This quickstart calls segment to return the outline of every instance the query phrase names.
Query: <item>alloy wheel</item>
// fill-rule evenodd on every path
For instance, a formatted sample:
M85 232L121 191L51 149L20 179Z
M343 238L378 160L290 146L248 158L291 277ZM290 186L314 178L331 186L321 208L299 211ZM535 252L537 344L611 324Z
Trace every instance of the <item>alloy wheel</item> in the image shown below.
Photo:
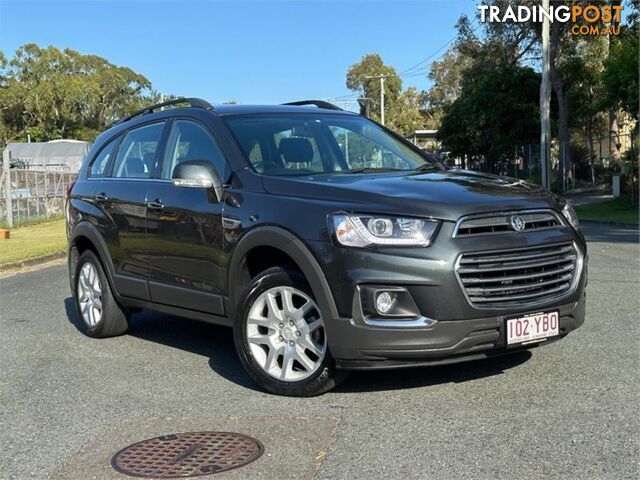
M313 374L320 368L326 353L326 337L323 320L317 305L307 294L293 287L283 286L269 289L258 296L249 310L246 328L247 340L253 357L263 370L272 377L288 382L304 380Z
M88 262L82 266L79 275L77 289L78 300L82 317L86 325L91 328L95 327L100 321L102 317L102 289L99 276L96 268L92 263Z

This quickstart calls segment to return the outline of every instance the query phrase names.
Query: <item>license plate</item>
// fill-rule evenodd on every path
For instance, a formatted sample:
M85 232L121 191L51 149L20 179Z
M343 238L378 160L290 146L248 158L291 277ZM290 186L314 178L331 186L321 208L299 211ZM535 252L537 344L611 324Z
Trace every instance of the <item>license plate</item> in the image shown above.
M546 313L540 313L519 318L509 319L506 324L507 334L507 344L509 345L536 341L559 335L559 321L558 312L548 312Z

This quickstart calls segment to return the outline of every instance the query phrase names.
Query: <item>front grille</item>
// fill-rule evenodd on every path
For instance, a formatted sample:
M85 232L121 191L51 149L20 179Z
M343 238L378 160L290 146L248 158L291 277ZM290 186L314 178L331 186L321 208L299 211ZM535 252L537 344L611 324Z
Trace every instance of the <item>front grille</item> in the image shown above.
M529 231L556 227L562 225L557 215L551 211L540 211L538 212L511 212L487 215L466 217L461 220L455 229L454 236L459 237L503 233L513 233L514 230L511 224L511 217L515 215L520 217L524 222L524 227L523 231Z
M579 265L579 254L572 242L545 246L531 247L522 249L462 254L456 266L456 272L470 302L475 306L481 308L499 308L513 305L534 304L564 295L572 290Z

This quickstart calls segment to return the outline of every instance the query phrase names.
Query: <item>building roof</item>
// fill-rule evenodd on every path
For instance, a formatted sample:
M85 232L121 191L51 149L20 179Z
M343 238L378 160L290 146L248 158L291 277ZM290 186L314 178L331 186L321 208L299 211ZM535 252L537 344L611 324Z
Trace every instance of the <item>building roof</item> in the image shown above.
M76 172L78 171L91 146L89 142L74 140L56 140L49 142L15 143L9 143L4 150L9 150L12 163L17 161L23 164L24 167L32 170L60 170Z

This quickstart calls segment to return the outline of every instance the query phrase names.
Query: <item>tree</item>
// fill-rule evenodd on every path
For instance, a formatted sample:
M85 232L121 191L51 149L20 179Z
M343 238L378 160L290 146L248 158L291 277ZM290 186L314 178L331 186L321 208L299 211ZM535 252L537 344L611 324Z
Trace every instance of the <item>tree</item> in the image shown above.
M84 55L70 49L60 50L51 46L42 48L34 44L27 44L17 49L13 58L0 63L0 141L4 144L29 132L34 139L43 141L68 137L91 140L114 121L140 107L147 101L145 95L151 94L151 84L145 77L125 67L115 66L103 58L95 55Z
M466 73L471 67L473 63L472 58L462 54L456 46L446 52L441 60L434 61L431 65L428 77L432 84L426 95L426 99L427 109L430 115L437 120L441 119L443 110L457 99L462 89L463 80Z
M460 94L466 78L471 78L505 65L529 64L538 58L540 49L536 34L526 24L512 23L493 23L487 22L483 24L482 35L475 33L479 27L473 27L469 18L464 14L458 21L456 26L458 33L455 43L447 50L441 60L436 60L431 64L428 77L432 84L426 95L427 111L430 116L438 121L442 116L444 109L452 103ZM512 2L497 0L493 4L505 5Z
M421 110L425 101L423 93L419 92L414 88L410 88L405 91L402 90L402 82L393 67L385 65L379 54L369 54L363 57L361 61L351 66L347 73L346 86L351 90L358 92L361 97L358 101L361 113L369 116L375 120L380 122L380 87L381 83L380 76L385 76L384 84L385 102L385 122L388 127L406 135L425 125L425 118Z
M638 26L635 24L624 30L620 37L615 39L610 46L609 55L604 65L604 83L608 100L615 109L621 108L634 118L638 118L638 100L640 96L638 84L638 73L640 69L639 59L640 55Z
M487 161L490 171L495 171L499 162L513 155L515 146L537 141L539 129L539 103L538 90L541 76L530 68L513 65L504 65L471 78L467 79L458 98L445 110L438 136L444 147L455 156L470 155L483 158Z
M378 77L382 75L387 77L384 82L385 103L387 106L393 103L400 95L402 88L402 82L395 69L392 67L385 65L379 54L367 54L357 63L351 66L347 72L346 85L348 89L359 92L363 98L358 100L361 114L367 114L375 120L380 121L380 81Z
M426 119L421 109L425 102L424 93L417 91L414 87L410 87L401 93L396 101L393 102L388 106L387 113L389 120L387 124L388 127L405 135L409 135L416 130L424 127Z
M566 51L559 68L562 76L565 80L567 101L568 108L571 113L569 127L587 139L588 153L584 159L588 162L591 182L595 185L595 164L594 137L602 135L605 130L605 117L603 112L608 108L602 81L603 65L604 59L607 54L607 39L599 36L588 36L575 38L571 43L567 42ZM583 164L582 158L574 157L572 152L571 158L573 163Z

